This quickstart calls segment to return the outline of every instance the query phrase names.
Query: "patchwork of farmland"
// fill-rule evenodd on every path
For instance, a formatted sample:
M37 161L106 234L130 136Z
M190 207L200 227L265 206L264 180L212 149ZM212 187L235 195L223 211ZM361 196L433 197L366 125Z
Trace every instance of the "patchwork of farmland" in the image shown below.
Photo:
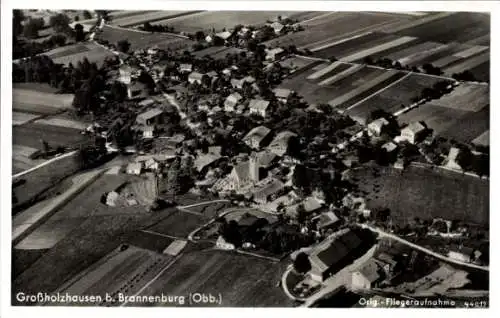
M300 18L303 14L302 12L290 11L206 11L184 16L157 21L151 24L165 24L175 28L175 30L184 32L193 33L200 31L210 31L214 29L218 32L225 28L230 29L239 24L256 26L265 24L267 20L275 20L278 16L294 18Z
M315 19L302 23L306 30L296 33L292 33L263 43L269 47L294 45L300 48L307 48L312 49L335 42L341 39L360 34L369 31L375 31L383 26L385 26L403 21L409 21L416 18L408 15L395 15L373 12L328 12Z
M490 33L490 18L489 14L469 12L457 12L426 23L395 32L403 36L412 36L424 39L426 41L432 41L444 43L453 42L459 42L463 43Z
M172 213L162 220L146 229L158 233L177 237L182 238L186 238L188 234L200 226L209 221L209 217L204 216L200 213L193 213L182 211L177 211Z
M408 123L416 121L423 121L433 130L435 134L462 142L469 143L478 136L489 128L489 85L464 83L454 89L454 91L437 100L434 100L399 116L398 119L400 123Z
M281 86L295 91L311 104L323 103L327 103L339 111L347 111L352 108L357 109L359 104L363 104L365 100L369 100L379 92L387 88L398 85L400 81L404 81L409 74L395 70L386 70L381 68L355 64L350 64L339 62L335 62L331 64L320 64L313 67L304 68L304 69L284 80Z
M154 277L165 266L172 261L172 257L168 255L153 252L133 246L130 246L124 250L117 249L113 251L81 273L57 290L62 293L68 293L72 295L100 295L104 300L106 293L112 297L117 297L119 292L125 295L133 295L138 292L143 285ZM113 302L108 302L104 301L103 303L87 305L113 305Z
M93 43L88 43L84 44L78 44L67 46L61 47L50 51L44 54L53 59L55 63L58 63L66 65L70 63L74 65L86 58L92 63L95 63L99 66L101 66L107 57L114 56L112 52L100 46Z
M281 275L287 266L287 262L274 263L268 260L229 252L213 250L206 250L186 253L172 265L152 284L145 289L140 295L158 295L162 293L170 295L181 295L186 297L194 291L201 293L211 294L217 297L221 296L222 306L237 307L284 307L293 306L293 303L276 284L280 281ZM152 305L161 306L169 306L169 304L160 304L142 303L133 305L148 306Z
M115 249L122 243L126 243L126 240L130 233L144 227L148 226L164 216L163 211L156 214L141 213L137 214L128 213L124 214L118 213L112 213L108 215L91 216L82 221L79 225L49 250L36 260L25 270L13 279L12 290L13 295L20 291L28 293L45 292L54 292L70 279L84 270ZM116 283L124 282L116 279Z
M367 192L367 202L368 208L389 208L391 212L391 217L396 223L403 225L417 217L421 219L437 218L439 217L450 220L463 220L479 224L489 224L489 181L441 170L438 171L410 166L401 176L401 171L393 168L376 168L381 171L376 178L371 167L365 167L351 171L354 180L361 190Z
M136 14L128 16L116 17L112 19L111 24L123 27L130 27L134 26L141 25L147 22L153 23L153 22L162 20L162 21L181 16L192 14L197 11L145 11L140 14Z
M412 98L419 95L422 90L427 87L431 87L437 82L442 80L441 78L417 74L411 74L393 85L348 110L346 114L361 122L365 122L372 112L377 109L381 109L393 113L402 108L402 105L409 106Z
M39 151L35 148L16 145L14 143L12 151L12 170L13 168L12 174L16 174L22 171L27 170L45 161L42 159L31 159L32 155Z
M96 34L96 38L108 41L112 44L116 44L118 41L126 39L131 44L130 51L156 46L161 49L166 50L181 50L189 48L194 42L178 36L162 33L152 33L129 29L128 29L105 25L103 28L101 33Z
M69 128L52 125L48 125L35 123L28 123L28 124L13 127L13 144L20 145L40 149L42 146L41 140L46 141L51 147L55 148L60 146L65 147L76 147L87 142L89 137L81 134L79 130L73 128Z
M73 98L73 94L60 94L46 93L30 89L13 88L12 104L13 110L25 113L38 114L45 115L57 113L64 109L70 108L72 104Z

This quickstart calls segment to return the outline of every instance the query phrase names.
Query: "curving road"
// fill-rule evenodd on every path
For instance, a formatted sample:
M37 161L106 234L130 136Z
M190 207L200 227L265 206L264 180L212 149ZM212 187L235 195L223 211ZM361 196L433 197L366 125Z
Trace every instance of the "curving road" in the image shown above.
M386 237L395 240L412 248L449 263L481 270L485 271L489 271L489 266L482 266L470 263L459 261L452 258L447 257L439 253L437 253L429 249L413 243L406 240L398 236L384 231L378 228L373 227L365 224L358 224L361 228L367 229L377 234L381 237Z

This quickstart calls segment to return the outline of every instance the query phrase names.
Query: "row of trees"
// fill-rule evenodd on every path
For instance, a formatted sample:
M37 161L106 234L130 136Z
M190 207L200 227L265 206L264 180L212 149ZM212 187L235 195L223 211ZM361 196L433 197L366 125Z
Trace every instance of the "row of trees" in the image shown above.
M411 98L411 103L415 103L421 100L427 100L427 101L440 98L445 94L450 93L453 89L452 85L453 83L451 81L447 80L443 80L438 82L437 82L431 87L427 87L423 89L422 90L420 94Z

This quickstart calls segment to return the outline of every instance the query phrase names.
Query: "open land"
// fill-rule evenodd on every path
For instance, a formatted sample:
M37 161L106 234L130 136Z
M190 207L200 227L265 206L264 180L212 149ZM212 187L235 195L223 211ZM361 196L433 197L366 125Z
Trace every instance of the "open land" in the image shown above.
M423 88L430 87L435 83L441 80L440 78L429 76L416 74L412 74L401 81L372 97L346 112L346 114L363 122L369 117L372 111L380 109L393 113L401 108L401 104L407 106L411 104L410 100L414 97L419 95Z
M213 295L222 299L222 306L231 306L235 307L242 306L285 307L292 306L292 302L277 285L286 266L286 262L277 263L267 260L245 255L222 251L212 250L205 250L185 254L161 275L156 281L143 291L140 295L156 295L162 293L172 295L182 295L187 296L194 291ZM154 304L160 306L168 306L168 304ZM143 306L152 304L139 304Z
M267 20L275 20L278 16L294 18L300 18L303 14L302 12L290 11L206 11L198 13L192 14L175 18L170 18L158 21L152 24L166 24L178 31L193 33L199 31L210 31L213 29L218 32L225 28L231 28L239 24L246 25L252 25L257 26L265 24Z
M44 54L53 59L55 63L58 63L66 65L70 63L74 65L86 58L88 59L90 63L96 63L100 67L103 63L106 58L114 56L113 53L103 47L93 43L88 43L84 44L77 44L63 47L55 49Z
M366 191L368 208L390 208L392 219L400 224L404 224L418 217L422 219L429 218L438 218L463 220L478 224L487 224L489 219L489 182L485 180L441 170L437 171L411 166L401 174L401 170L390 168L377 168L381 172L379 177L374 177L372 168L362 167L351 172L361 190Z
M192 14L196 11L190 11L148 11L137 15L128 16L116 18L112 18L111 24L116 25L123 27L130 27L143 24L143 23L150 22L150 23L161 20L168 19L180 16Z
M397 34L407 36L413 36L425 39L427 41L432 41L445 43L454 41L463 43L489 33L490 27L490 19L488 15L482 13L464 12L459 12L417 26L399 31Z
M65 109L70 108L73 100L73 94L62 94L44 93L40 91L29 89L14 88L12 98L13 106L13 110L28 113L39 114L44 115L57 113Z
M127 40L131 45L130 49L131 51L139 49L143 49L148 47L157 46L161 49L168 50L180 50L188 48L194 42L178 36L161 33L151 33L109 26L104 26L102 32L103 33L96 34L96 38L109 41L111 44L115 44L121 40Z
M306 47L310 49L336 41L349 36L353 36L368 31L374 31L379 27L397 22L412 20L414 17L403 15L387 15L382 13L370 12L333 12L313 20L304 22L305 31L290 34L265 42L264 44L271 47L280 46L295 45L299 48Z

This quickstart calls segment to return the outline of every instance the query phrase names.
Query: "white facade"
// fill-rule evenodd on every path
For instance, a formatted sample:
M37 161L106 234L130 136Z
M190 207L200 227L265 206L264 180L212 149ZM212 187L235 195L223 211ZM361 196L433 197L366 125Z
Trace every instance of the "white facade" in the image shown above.
M358 272L354 272L353 274L352 272L352 280L351 282L352 286L351 286L353 290L364 290L369 289L371 288L371 284L370 282L362 273Z

